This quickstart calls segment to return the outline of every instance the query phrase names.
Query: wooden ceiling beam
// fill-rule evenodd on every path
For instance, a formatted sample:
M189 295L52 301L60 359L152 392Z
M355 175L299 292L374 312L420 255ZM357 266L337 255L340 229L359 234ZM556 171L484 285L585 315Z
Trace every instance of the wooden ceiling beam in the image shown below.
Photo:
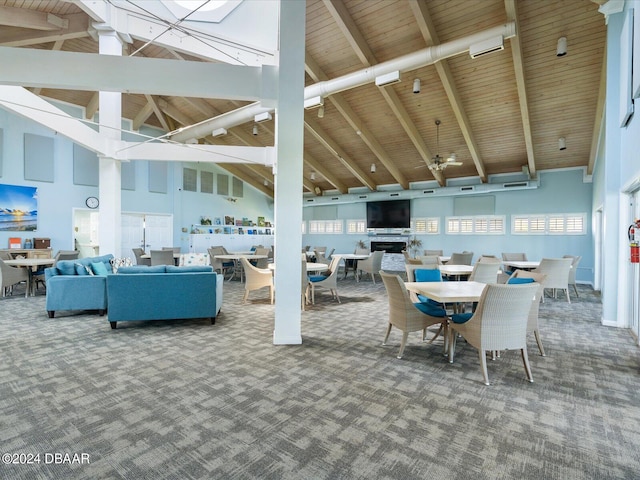
M345 6L340 0L324 0L325 5L341 30L358 57L365 66L370 66L378 63L377 59L360 32ZM381 87L380 91L419 153L428 166L431 161L431 155L410 118L404 106L392 88ZM445 185L444 177L441 172L432 172L435 178L441 186Z
M409 182L396 165L382 146L377 140L373 134L364 124L345 99L339 92L330 96L329 99L354 130L358 132L360 137L387 170L402 187L404 189L409 189ZM329 80L327 76L313 59L308 54L305 59L305 68L315 81L324 81Z
M305 117L305 128L349 170L363 185L374 191L376 190L376 185L372 178L363 171L354 161L350 159L346 152L321 128L317 121Z
M507 15L507 20L515 22L517 35L510 39L515 74L524 136L528 162L528 167L531 178L536 178L537 173L533 140L526 87L526 81L524 69L520 31L519 17L515 0L505 0L505 7Z
M99 108L99 92L95 92L88 103L85 108L85 117L88 119L93 119L95 115Z
M132 126L133 130L139 130L144 123L154 112L153 104L151 102L147 102L138 112L134 118Z
M439 76L442 84L473 160L478 174L483 183L487 182L486 170L479 152L479 148L473 134L470 122L463 105L447 60L446 59L435 63L434 65ZM438 45L440 41L425 2L420 2L415 0L411 0L409 4L416 21L426 43L430 46Z

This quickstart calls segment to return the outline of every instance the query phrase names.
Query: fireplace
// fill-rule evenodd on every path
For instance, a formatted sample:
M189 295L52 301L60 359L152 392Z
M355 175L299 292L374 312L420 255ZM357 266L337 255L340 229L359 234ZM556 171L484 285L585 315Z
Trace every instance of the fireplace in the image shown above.
M402 241L383 241L379 240L377 241L371 241L371 251L385 251L388 253L402 253L402 251L406 249L406 242Z

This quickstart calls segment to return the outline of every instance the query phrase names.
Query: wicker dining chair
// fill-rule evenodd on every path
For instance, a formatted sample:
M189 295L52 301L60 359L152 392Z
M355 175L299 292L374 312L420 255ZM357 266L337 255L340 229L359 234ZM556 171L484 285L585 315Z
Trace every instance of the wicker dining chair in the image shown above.
M523 270L516 270L511 276L507 282L507 284L513 284L522 283L528 280L539 285L538 290L533 301L529 315L527 325L527 334L533 332L541 356L546 356L542 343L539 328L539 308L543 292L543 283L546 278L546 275Z
M249 294L249 292L263 288L268 287L270 294L270 301L272 305L274 301L274 289L273 274L271 270L267 269L260 269L254 266L245 258L241 256L240 260L245 276L245 292L243 298L243 302L246 302Z
M497 284L485 286L475 311L472 315L466 314L456 314L451 317L449 340L449 362L453 364L454 358L457 334L462 335L467 342L477 349L485 385L489 385L486 358L488 352L519 349L521 353L527 378L531 382L533 382L527 351L527 326L532 303L539 288L539 284L531 283L519 285L505 285Z
M545 289L551 289L554 298L557 298L557 290L559 289L565 291L567 302L571 304L568 287L569 277L573 260L572 258L543 258L537 268L533 270L534 272L546 275L546 279L543 283ZM541 301L544 302L544 294Z
M420 308L421 304L412 302L403 281L399 275L387 273L379 271L387 292L389 303L389 309L388 324L385 336L382 345L386 345L393 326L400 329L403 333L399 351L397 356L398 360L402 358L407 341L409 332L422 331L422 341L426 339L427 328L434 325L439 325L439 331L428 341L431 343L438 337L440 332L443 332L444 343L443 352L445 351L447 344L447 332L448 316L444 315L437 317L423 312Z

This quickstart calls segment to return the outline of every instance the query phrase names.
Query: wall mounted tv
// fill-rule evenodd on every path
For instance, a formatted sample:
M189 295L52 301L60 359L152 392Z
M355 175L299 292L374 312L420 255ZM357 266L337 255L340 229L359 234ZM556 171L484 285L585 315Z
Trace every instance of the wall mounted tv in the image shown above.
M371 201L366 203L367 213L367 228L410 228L410 199L402 199L400 200L376 201Z

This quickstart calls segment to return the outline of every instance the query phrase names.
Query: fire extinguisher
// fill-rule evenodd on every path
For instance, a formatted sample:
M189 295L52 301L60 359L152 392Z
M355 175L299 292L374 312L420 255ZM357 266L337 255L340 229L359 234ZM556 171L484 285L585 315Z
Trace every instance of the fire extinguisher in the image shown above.
M635 222L630 225L628 229L628 236L630 244L630 263L640 263L640 247L638 242L636 239L636 232L640 227L640 220L636 219Z

